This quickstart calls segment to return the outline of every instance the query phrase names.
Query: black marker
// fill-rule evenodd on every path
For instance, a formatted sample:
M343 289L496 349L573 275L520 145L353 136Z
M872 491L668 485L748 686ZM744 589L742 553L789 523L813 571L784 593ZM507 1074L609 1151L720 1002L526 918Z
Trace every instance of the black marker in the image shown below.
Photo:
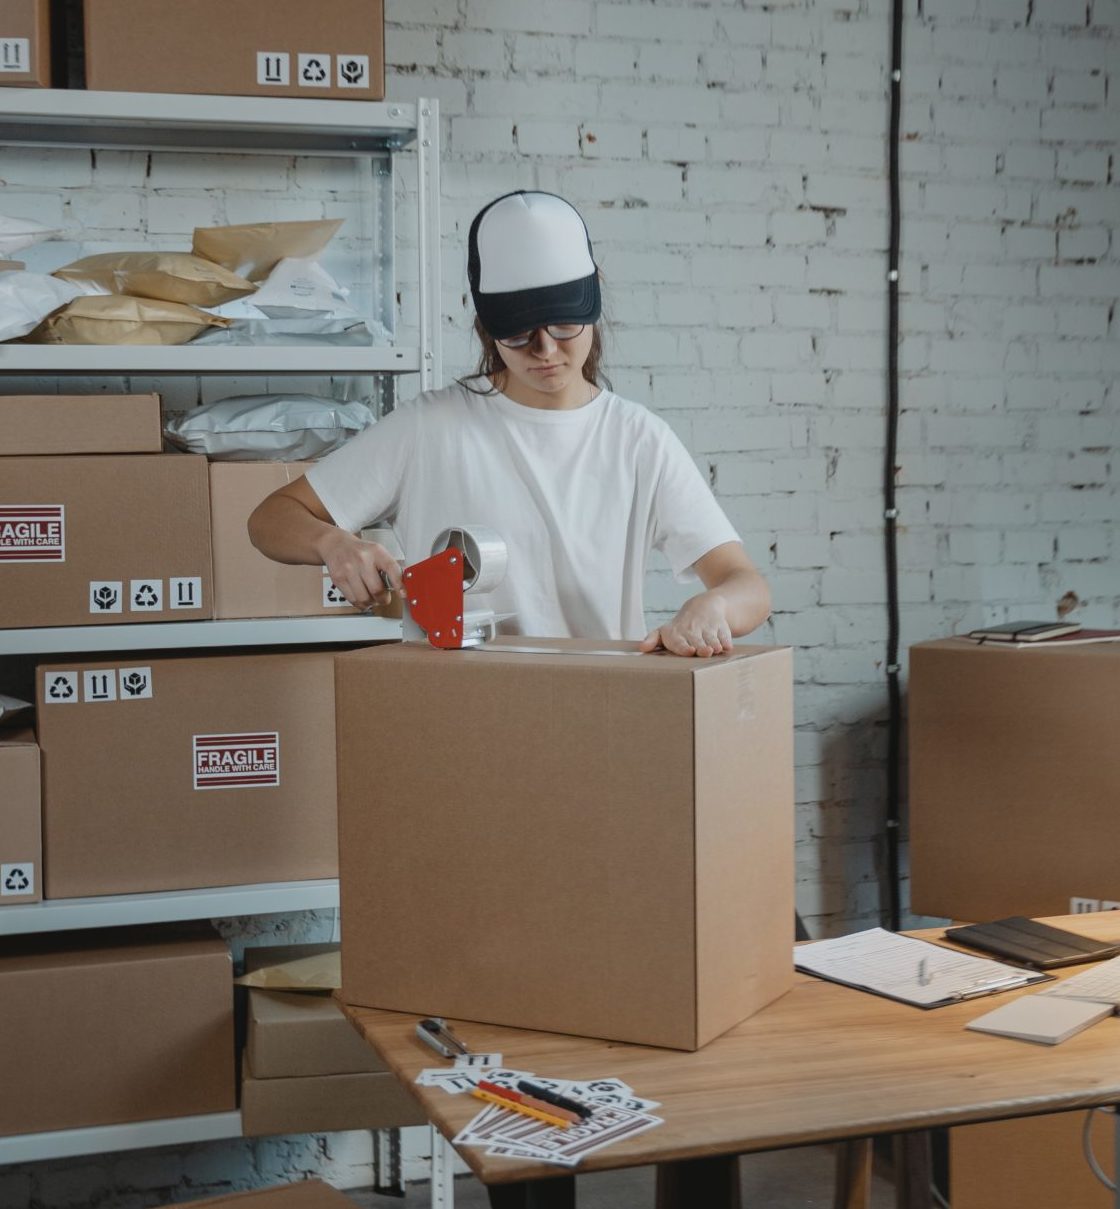
M529 1095L554 1105L576 1113L580 1118L585 1120L592 1115L592 1109L579 1101L573 1100L526 1080L518 1080L517 1089Z

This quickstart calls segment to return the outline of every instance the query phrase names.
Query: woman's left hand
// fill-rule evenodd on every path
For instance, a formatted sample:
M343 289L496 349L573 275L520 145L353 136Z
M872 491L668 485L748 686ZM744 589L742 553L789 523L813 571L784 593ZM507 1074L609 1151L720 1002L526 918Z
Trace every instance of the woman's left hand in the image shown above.
M703 592L689 599L671 621L651 631L640 643L639 650L647 653L662 648L676 655L705 658L731 651L734 644L726 613L726 602L715 592Z

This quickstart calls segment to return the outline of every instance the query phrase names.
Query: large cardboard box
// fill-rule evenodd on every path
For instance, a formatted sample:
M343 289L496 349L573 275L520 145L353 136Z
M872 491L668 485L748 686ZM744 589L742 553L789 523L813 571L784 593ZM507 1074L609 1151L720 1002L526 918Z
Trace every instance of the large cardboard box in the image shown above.
M39 901L41 897L41 870L42 860L40 782L40 752L31 729L0 729L0 907Z
M236 1107L231 968L227 946L209 927L173 928L130 928L7 939L0 955L0 1053L7 1086L20 1092L0 1098L0 1134L9 1135L228 1111Z
M313 5L301 0L84 0L87 88L125 91L337 98L351 100L376 100L384 98L384 28L382 0L323 0Z
M209 509L206 458L184 454L13 458L0 459L0 628L200 620L212 617Z
M181 1204L177 1209L356 1209L354 1202L319 1180L308 1180L293 1184L221 1196Z
M0 7L0 86L29 87L49 87L51 83L51 50L49 20L49 0L5 0Z
M324 567L283 564L268 558L254 548L248 536L247 524L250 514L270 493L303 476L311 463L273 463L215 462L209 466L214 577L215 616L223 619L355 614L359 611L350 606L331 580ZM399 597L394 597L393 605L371 610L378 616L401 616Z
M1120 865L1115 858L1117 833L1116 801L1120 775L1120 745L1116 742L1115 721L1120 715L1120 643L1013 648L949 639L915 645L910 652L909 711L911 899L914 911L922 914L980 921L1011 915L1044 916L1076 912L1075 898L1120 902Z
M956 1128L950 1130L950 1188L952 1209L1114 1209L1115 1198L1093 1174L1081 1151L1086 1110ZM1094 1154L1108 1177L1112 1180L1115 1166L1114 1117L1098 1112L1094 1117L1090 1133Z
M281 1134L388 1128L425 1124L427 1119L417 1102L392 1073L374 1072L264 1079L254 1077L246 1059L243 1063L241 1103L243 1133L249 1137Z
M383 1063L352 1027L329 992L317 993L249 988L247 999L246 1060L254 1077L264 1079L330 1075L385 1071ZM244 952L247 973L278 963L338 951L334 943L249 948Z
M37 669L39 736L43 757L45 897L59 898L330 877L337 875L332 651L320 650L265 654L120 658L108 662L48 664Z
M160 453L162 446L160 399L156 394L117 395L0 395L0 456L116 453Z
M633 644L530 639L556 653L445 651L409 643L341 655L336 666L343 936L343 997L360 1005L695 1050L785 992L792 981L793 873L791 661L789 649L745 647L717 660L579 653L593 650L633 651Z

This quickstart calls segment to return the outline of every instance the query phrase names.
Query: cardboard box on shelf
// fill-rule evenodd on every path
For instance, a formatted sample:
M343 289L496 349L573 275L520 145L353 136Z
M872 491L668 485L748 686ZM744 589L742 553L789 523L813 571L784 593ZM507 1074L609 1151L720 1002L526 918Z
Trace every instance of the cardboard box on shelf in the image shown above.
M384 98L384 26L382 0L324 0L312 6L298 0L84 0L87 88L124 91L378 100Z
M303 476L311 463L243 462L214 462L209 465L214 576L215 616L222 619L333 615L352 615L359 612L347 603L323 567L286 565L269 559L252 546L246 526L251 513L270 493ZM374 615L396 617L401 616L400 599L395 596L392 606L374 608Z
M247 1061L243 1059L241 1094L242 1123L245 1136L264 1136L280 1134L387 1128L425 1124L427 1119L417 1102L391 1073L371 1072L286 1078L255 1078Z
M1085 645L1038 644L1028 649L976 643L957 638L918 644L910 650L909 719L911 900L916 913L978 921L1015 915L1042 916L1077 912L1073 898L1120 901L1120 870L1114 858L1116 785L1120 783L1120 749L1114 739L1114 719L1120 715L1120 642Z
M292 1184L227 1195L180 1204L177 1209L356 1209L355 1202L319 1180L307 1180Z
M784 993L792 983L793 835L791 660L788 648L743 647L719 660L689 660L671 656L613 657L579 651L633 650L633 644L514 639L556 653L445 651L408 643L340 655L336 662L344 999L362 1005L694 1050ZM416 961L417 936L423 936L424 961ZM376 721L378 742L367 739Z
M0 1136L230 1111L236 1108L231 969L227 945L209 928L193 927L123 928L7 939L0 957L0 1052L7 1085L21 1090L0 1100Z
M6 0L0 8L0 86L19 87L51 87L51 47L49 17L49 0Z
M4 458L0 469L0 628L202 620L212 618L209 506L205 457L184 454L114 455Z
M318 650L264 654L118 658L108 662L48 664L37 669L39 736L43 757L44 892L47 899L333 877L337 872L332 651Z
M159 453L162 448L160 400L156 394L115 395L92 394L88 395L0 395L0 456L133 453Z
M40 901L42 857L41 817L40 754L32 729L1 728L0 733L0 825L0 907Z
M349 1023L329 991L311 992L250 988L247 997L246 1060L253 1076L260 1079L286 1078L385 1071L385 1066ZM245 952L246 972L253 972L283 962L339 951L337 944L304 944L247 948Z

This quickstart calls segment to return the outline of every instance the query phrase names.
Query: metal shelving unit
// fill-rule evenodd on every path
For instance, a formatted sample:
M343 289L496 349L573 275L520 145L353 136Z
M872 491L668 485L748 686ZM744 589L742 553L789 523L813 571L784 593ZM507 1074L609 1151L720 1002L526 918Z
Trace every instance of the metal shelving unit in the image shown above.
M0 374L56 377L64 375L349 374L419 374L422 391L441 382L438 100L404 103L119 93L38 89L5 89L0 96L0 145L369 158L374 164L375 256L372 298L390 332L395 304L393 235L395 152L414 146L418 224L416 235L419 312L419 345L317 346L309 344L258 347L203 344L168 348L0 345ZM50 654L399 640L401 622L381 618L349 616L0 630L0 655ZM338 882L333 879L42 902L0 909L0 936L68 929L238 916L338 907ZM200 1116L0 1138L0 1165L243 1136L239 1111Z

